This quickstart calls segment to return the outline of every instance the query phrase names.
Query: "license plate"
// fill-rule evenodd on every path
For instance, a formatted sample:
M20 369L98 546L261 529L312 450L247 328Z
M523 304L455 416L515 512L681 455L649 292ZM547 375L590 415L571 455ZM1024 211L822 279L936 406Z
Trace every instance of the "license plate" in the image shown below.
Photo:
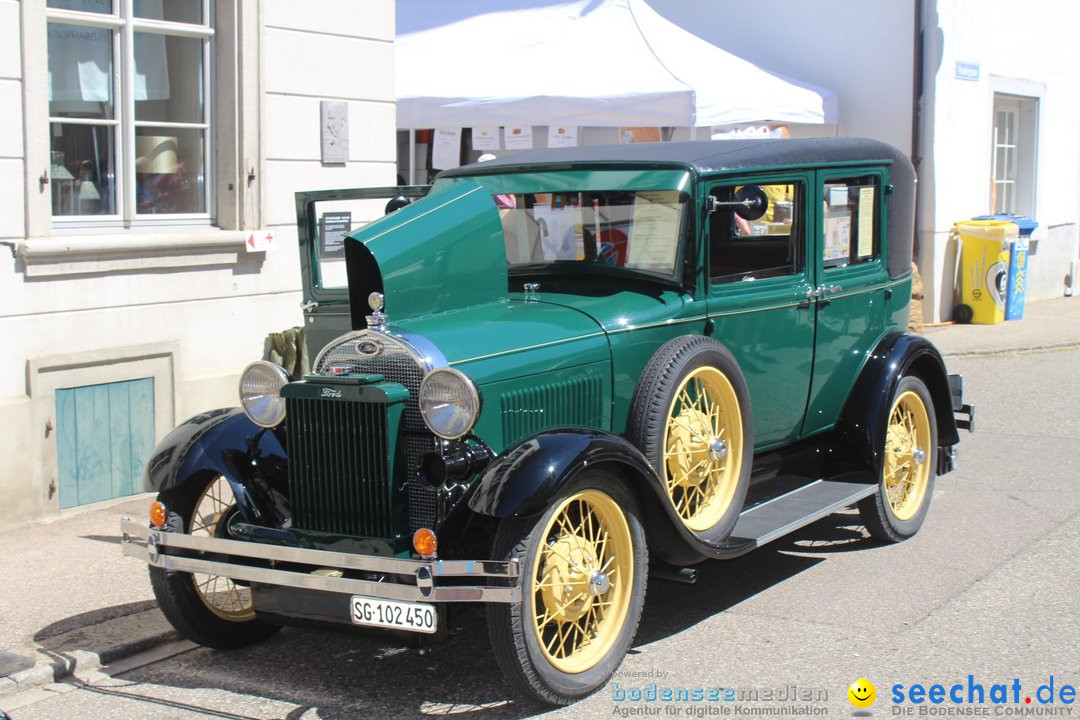
M351 596L351 619L354 624L366 626L396 629L428 634L435 633L437 628L437 614L435 606L428 604L381 599L362 596Z

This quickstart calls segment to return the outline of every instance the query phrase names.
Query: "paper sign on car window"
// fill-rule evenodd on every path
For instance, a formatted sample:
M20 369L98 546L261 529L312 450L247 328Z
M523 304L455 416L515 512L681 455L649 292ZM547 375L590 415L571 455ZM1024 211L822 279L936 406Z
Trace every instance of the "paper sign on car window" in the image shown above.
M873 227L874 187L859 187L858 216L858 258L865 258L873 255Z
M633 213L633 223L630 234L627 266L645 269L669 269L673 267L676 255L681 207L678 202L679 191L637 192Z
M824 227L824 254L823 259L826 267L844 264L848 262L851 228L851 220L850 213L845 210L836 211L830 210L826 215Z

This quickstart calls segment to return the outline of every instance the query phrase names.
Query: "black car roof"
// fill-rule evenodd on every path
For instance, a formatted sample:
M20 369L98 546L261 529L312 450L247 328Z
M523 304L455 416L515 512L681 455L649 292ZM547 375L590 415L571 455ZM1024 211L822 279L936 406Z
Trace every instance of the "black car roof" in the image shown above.
M624 145L588 146L534 150L482 163L476 163L442 173L442 177L455 177L503 172L530 166L595 163L605 165L626 163L656 165L674 164L688 166L700 172L788 166L814 166L839 162L908 161L897 149L883 142L861 138L815 138L811 139L754 139L630 144Z

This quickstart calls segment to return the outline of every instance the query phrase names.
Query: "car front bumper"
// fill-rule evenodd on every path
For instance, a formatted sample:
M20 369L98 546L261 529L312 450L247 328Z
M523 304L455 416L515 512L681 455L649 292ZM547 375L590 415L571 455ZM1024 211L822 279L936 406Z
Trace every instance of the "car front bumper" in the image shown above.
M226 577L234 580L394 600L421 602L482 602L511 603L520 601L519 567L517 561L467 560L417 560L290 547L220 538L202 537L149 527L124 516L121 523L123 554L162 569Z

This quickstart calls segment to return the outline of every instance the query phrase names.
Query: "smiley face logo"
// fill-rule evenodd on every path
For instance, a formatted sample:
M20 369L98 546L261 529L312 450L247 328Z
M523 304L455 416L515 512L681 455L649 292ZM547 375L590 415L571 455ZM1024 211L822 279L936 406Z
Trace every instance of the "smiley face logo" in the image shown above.
M876 689L874 685L864 678L861 678L848 687L848 697L851 704L857 708L867 708L875 702L876 698Z

